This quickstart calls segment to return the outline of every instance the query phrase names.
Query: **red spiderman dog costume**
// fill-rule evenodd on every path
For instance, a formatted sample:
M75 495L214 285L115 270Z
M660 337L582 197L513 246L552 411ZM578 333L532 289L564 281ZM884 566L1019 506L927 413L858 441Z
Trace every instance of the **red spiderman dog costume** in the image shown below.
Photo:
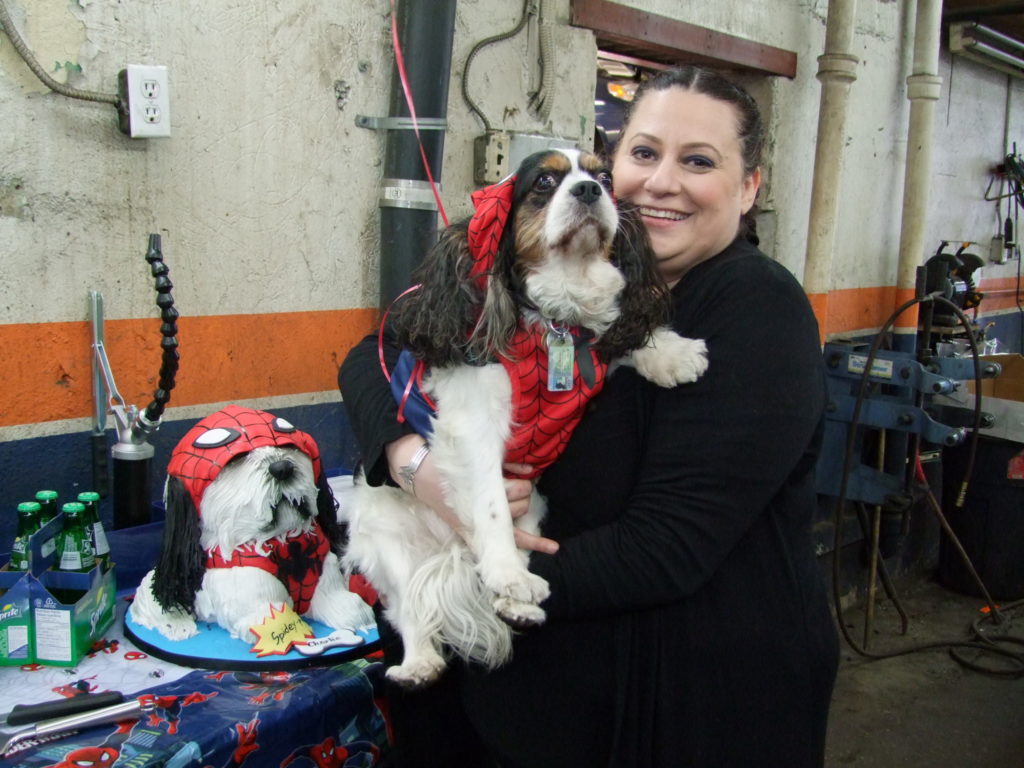
M165 494L166 520L161 553L155 567L143 578L131 608L132 617L138 624L157 630L174 641L197 634L196 619L219 624L234 636L251 643L256 637L250 630L284 605L339 630L372 625L372 611L361 598L347 590L332 543L339 533L334 500L321 468L316 441L281 418L265 412L232 405L198 422L178 443L169 462Z
M525 461L539 471L558 458L589 400L601 389L610 361L621 360L658 385L671 386L695 380L707 366L704 342L683 338L661 326L667 317L666 294L636 215L618 211L610 194L610 174L595 155L568 150L541 152L526 159L511 179L474 194L475 214L469 221L447 228L416 274L421 285L396 302L393 330L413 382L421 384L427 407L422 407L399 369L390 379L402 412L429 442L432 459L444 479L447 500L460 524L460 535L403 489L359 485L350 508L346 566L364 573L381 595L386 617L403 636L404 660L386 674L400 684L413 687L429 684L444 670L450 652L492 668L506 661L511 651L510 627L542 623L548 584L528 571L526 554L517 551L500 468L504 460ZM543 500L535 493L529 512L514 524L536 533L544 512Z

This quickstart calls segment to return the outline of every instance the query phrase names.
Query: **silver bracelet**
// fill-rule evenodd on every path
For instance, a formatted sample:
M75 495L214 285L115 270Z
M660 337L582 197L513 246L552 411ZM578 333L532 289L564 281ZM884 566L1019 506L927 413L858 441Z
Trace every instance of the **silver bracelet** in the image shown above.
M408 486L408 492L415 496L415 476L421 465L430 451L430 447L428 443L424 442L411 457L408 464L403 465L397 470L403 486Z

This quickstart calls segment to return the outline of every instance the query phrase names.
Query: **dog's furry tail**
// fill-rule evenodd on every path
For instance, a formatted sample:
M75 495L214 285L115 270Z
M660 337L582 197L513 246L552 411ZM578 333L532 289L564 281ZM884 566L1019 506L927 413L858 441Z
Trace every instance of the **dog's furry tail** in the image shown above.
M493 604L494 595L483 585L471 556L463 546L452 546L429 557L417 570L411 582L406 607L413 611L441 637L445 649L468 661L494 669L508 661L512 652L512 629L496 615Z

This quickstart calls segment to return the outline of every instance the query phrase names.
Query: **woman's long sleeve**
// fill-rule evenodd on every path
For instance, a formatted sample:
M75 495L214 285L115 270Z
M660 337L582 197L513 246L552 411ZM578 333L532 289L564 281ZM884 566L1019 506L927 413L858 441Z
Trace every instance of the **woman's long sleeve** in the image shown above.
M375 332L366 337L351 349L339 369L338 382L351 428L360 447L366 481L374 487L391 481L384 450L386 444L412 431L406 424L398 423L397 408L381 366L379 350L383 350L385 366L392 371L400 351L387 334L381 341Z

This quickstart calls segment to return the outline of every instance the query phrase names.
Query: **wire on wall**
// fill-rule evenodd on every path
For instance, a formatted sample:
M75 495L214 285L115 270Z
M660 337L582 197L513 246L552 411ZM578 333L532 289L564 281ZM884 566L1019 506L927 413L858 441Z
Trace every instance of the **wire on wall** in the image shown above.
M42 67L29 49L27 44L15 27L4 1L0 0L0 26L6 33L18 54L37 77L51 90L67 97L94 102L112 104L121 109L121 101L118 95L81 90L58 82L49 75Z
M538 12L536 16L536 21L538 28L540 83L538 90L531 94L527 107L532 111L544 122L549 118L553 103L554 69L549 62L552 49L552 31L550 26L543 21L543 6L544 0L538 0Z
M514 37L524 28L532 15L538 12L537 0L524 0L523 10L519 21L515 27L507 32L481 40L473 47L468 55L463 69L461 81L461 89L463 97L472 112L480 119L486 132L490 133L493 130L490 123L477 105L470 97L468 91L468 74L473 60L480 50L489 45Z

